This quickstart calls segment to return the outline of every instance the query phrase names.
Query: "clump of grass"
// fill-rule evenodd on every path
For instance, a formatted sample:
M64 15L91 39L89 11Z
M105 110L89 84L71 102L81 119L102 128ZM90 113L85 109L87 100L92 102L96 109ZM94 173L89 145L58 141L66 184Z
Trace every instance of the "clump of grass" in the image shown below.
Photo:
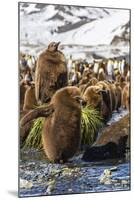
M81 143L84 144L91 144L95 141L98 131L103 125L102 119L99 114L99 112L92 108L88 106L86 106L86 107L82 109L81 129L81 134L82 138ZM43 118L37 118L39 119L35 119L32 126L28 136L25 141L24 144L23 148L33 148L42 149L43 144L42 141L42 130L43 124L45 119Z
M99 129L103 127L103 120L98 111L91 107L87 106L86 107L82 109L82 113L81 126L81 135L82 139L81 143L84 144L89 144L91 145L95 140L97 136Z
M33 123L33 126L32 126L28 136L25 141L24 144L23 148L33 148L42 149L43 144L42 141L42 129L44 121L44 118L40 118L42 117L35 119Z

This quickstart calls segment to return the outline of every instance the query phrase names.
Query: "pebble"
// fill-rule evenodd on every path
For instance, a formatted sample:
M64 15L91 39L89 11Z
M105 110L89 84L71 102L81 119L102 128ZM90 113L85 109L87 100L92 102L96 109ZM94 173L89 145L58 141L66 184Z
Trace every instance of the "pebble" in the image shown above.
M69 187L68 192L72 192L73 191L71 187L70 189Z

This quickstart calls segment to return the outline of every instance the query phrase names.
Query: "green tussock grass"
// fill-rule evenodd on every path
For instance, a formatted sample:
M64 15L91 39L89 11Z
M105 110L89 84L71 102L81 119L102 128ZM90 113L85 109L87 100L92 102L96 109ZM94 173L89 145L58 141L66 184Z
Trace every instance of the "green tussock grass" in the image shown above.
M25 141L24 144L23 148L33 148L42 149L42 143L43 145L42 140L42 129L44 121L44 118L38 118L34 120L33 125L31 128L31 129L28 136Z
M88 107L83 108L82 111L81 128L81 143L84 144L92 144L95 140L97 136L98 131L103 125L102 119L99 114L99 112L92 108L87 106ZM44 118L37 118L39 119L35 119L28 136L25 141L24 144L23 148L33 148L42 149L42 129L44 121Z
M89 144L91 145L95 140L97 136L98 132L99 129L103 127L103 120L101 116L100 116L98 111L88 106L86 106L86 107L82 109L81 130L81 135L82 139L81 143L84 144Z

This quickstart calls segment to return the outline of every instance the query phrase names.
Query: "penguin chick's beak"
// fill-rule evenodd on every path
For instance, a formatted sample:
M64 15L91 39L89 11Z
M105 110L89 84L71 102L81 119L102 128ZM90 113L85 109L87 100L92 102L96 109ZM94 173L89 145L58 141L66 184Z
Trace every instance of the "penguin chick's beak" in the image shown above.
M60 43L61 42L57 42L56 45L57 50L58 48L58 47Z
M76 101L80 103L81 106L85 106L86 105L86 101L80 96L76 96L74 97Z

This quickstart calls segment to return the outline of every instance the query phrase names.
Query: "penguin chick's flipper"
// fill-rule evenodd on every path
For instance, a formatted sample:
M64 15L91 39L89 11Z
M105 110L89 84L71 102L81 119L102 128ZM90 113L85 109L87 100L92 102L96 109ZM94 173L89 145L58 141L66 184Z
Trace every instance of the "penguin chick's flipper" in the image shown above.
M54 109L52 104L49 105L45 107L39 107L33 110L28 113L21 119L20 124L22 128L26 123L28 123L30 121L39 117L47 117L54 112Z

